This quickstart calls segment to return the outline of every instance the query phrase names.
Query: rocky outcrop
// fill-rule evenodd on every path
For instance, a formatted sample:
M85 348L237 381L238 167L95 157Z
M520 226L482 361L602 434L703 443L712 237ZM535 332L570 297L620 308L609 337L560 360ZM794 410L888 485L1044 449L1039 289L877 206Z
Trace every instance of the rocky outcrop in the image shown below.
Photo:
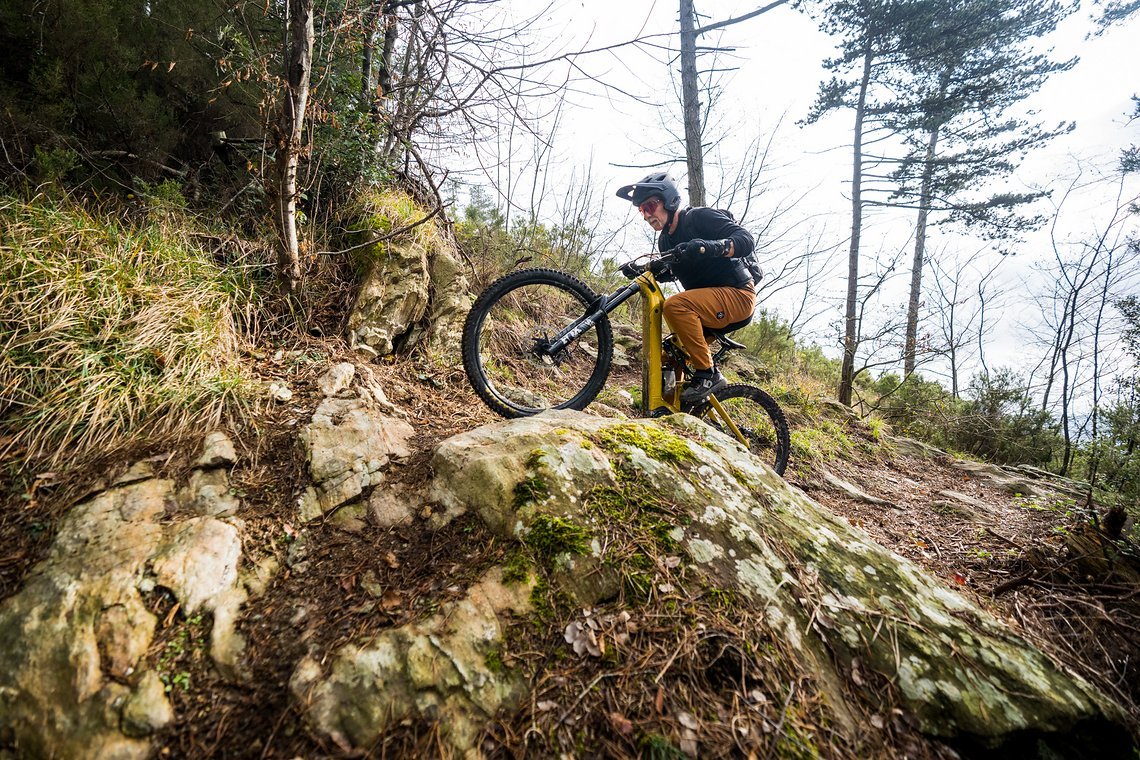
M373 355L384 355L425 342L434 350L454 351L470 301L467 285L458 251L450 234L434 220L430 219L395 237L389 237L388 232L394 227L404 227L427 216L427 212L414 206L409 199L367 194L359 200L358 218L349 225L365 243L358 251L364 270L361 286L349 317L348 328L350 344ZM416 218L409 221L404 219L409 209Z
M894 555L787 484L732 441L681 414L658 421L617 422L570 412L556 412L481 428L445 441L434 459L433 497L444 507L442 520L471 510L503 536L524 540L541 520L562 519L583 533L584 556L564 556L560 585L581 604L607 598L598 577L616 564L605 553L591 502L600 494L663 494L684 512L670 532L690 570L703 576L709 585L739 594L777 636L792 647L802 670L816 677L839 726L850 722L852 698L877 704L892 700L926 733L953 741L994 746L1031 736L1047 744L1050 737L1082 725L1100 726L1107 741L1120 741L1120 714L1092 685L1070 674L982 609L908 561ZM894 685L890 700L881 686L870 688L869 672Z
M825 469L821 469L820 474L824 482L833 490L855 501L878 506L895 507L888 501L868 494L857 486Z
M326 668L312 656L304 659L295 670L290 685L300 704L305 705L305 719L315 730L331 739L346 752L370 746L388 730L411 716L436 722L447 745L457 752L471 751L491 718L501 709L512 709L526 692L522 674L504 668L500 656L507 621L529 611L530 584L520 583L503 584L501 570L495 568L469 589L463 600L447 605L431 618L384 632L363 643L346 646L333 654Z
M381 389L363 373L355 384L358 373L352 363L341 363L331 368L317 383L327 394L300 435L313 485L306 488L298 503L301 521L312 520L374 488L384 480L383 470L394 460L408 457L410 453L408 442L415 432L409 423L395 416L396 410L388 402Z
M898 455L925 458L950 458L948 453L924 442L912 438L884 435L883 439Z
M1004 490L1013 495L1042 497L1051 495L1059 489L1045 481L1030 477L999 465L969 460L957 460L952 463L952 467L976 479L986 482Z
M237 611L245 597L238 575L242 546L237 527L217 515L236 512L240 504L229 495L226 467L234 462L233 445L221 435L211 435L188 484L180 488L174 481L153 477L149 463L136 464L115 485L74 508L63 522L48 556L31 570L23 589L0 606L0 735L8 735L22 757L88 758L93 757L142 758L150 754L149 735L167 725L174 717L160 674L146 667L145 656L155 636L157 620L149 608L152 595L162 588L174 596L185 615L204 609L214 614L211 654L222 673L237 674L243 645L234 627Z

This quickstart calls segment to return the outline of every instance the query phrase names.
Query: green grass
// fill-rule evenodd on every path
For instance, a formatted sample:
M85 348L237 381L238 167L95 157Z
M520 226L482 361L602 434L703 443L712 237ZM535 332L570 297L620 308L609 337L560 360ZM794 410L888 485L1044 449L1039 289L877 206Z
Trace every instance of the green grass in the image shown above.
M141 437L216 424L226 403L246 397L253 385L238 363L239 338L231 314L252 300L249 289L217 267L169 217L133 225L115 213L94 213L74 204L31 204L0 196L0 384L4 401L0 408L0 424L9 434L0 440L0 457L16 454L33 461L76 462L95 449L107 452Z

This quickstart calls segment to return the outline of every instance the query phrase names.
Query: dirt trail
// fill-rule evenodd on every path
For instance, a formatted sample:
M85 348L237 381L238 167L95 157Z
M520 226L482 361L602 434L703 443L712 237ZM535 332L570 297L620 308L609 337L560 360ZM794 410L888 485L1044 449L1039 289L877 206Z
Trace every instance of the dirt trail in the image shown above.
M315 379L336 358L327 355L291 374L293 401L268 408L256 425L237 433L241 458L232 480L243 497L243 541L249 559L274 556L283 566L265 594L249 602L239 627L248 640L251 680L238 685L223 682L208 664L208 624L189 627L190 642L172 655L171 642L188 630L171 605L155 607L161 628L149 655L153 662L188 673L192 687L171 692L178 721L159 738L159 757L223 756L249 758L339 755L304 731L287 686L294 664L308 651L328 652L351 639L421 617L462 594L487 566L503 560L507 549L474 519L460 519L438 533L426 531L422 518L431 507L423 501L432 449L447 436L498 420L470 390L461 369L411 362L372 366L390 401L403 410L416 430L413 456L389 470L387 486L402 489L415 503L412 523L385 530L366 524L347 531L332 515L302 532L296 521L296 498L305 479L305 464L295 435L316 406ZM815 467L788 478L818 501L863 528L885 546L927 568L953 588L968 593L1128 705L1140 700L1134 664L1140 657L1140 598L1112 585L1073 576L1063 538L1073 525L1071 502L1047 499L1021 499L951 468L950 461L886 456L825 463L831 472L890 505L870 505L827 488ZM67 500L46 498L35 507L43 513L4 520L5 539L23 542L10 548L3 595L13 594L28 569L46 547L44 531L29 531L29 525L56 521ZM387 738L372 754L399 756L431 745L432 727L408 724ZM266 380L282 373L280 362L266 358L260 367ZM938 495L945 490L958 493L982 506L971 506ZM611 381L610 388L629 388L637 380L629 374ZM176 456L162 465L172 475L182 466Z

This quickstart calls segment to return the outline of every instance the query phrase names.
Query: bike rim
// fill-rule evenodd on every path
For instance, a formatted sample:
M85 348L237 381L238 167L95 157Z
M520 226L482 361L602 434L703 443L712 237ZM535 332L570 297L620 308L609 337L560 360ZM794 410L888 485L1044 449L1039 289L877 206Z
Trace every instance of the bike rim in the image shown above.
M587 389L600 361L598 327L593 325L557 356L544 355L538 348L584 314L589 302L585 295L557 283L529 282L508 290L485 309L478 328L477 359L479 372L489 393L503 405L525 415L552 408L577 408L577 402Z

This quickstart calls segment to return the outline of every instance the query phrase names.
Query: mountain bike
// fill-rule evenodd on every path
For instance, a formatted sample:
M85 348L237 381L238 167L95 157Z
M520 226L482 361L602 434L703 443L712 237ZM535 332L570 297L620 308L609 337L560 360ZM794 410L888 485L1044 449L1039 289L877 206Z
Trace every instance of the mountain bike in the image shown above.
M641 323L642 371L640 406L644 415L657 416L687 411L744 444L753 454L783 475L790 451L790 435L785 416L775 400L765 390L746 384L730 384L694 408L682 409L680 398L683 382L693 376L687 353L676 336L663 334L662 311L665 299L657 279L670 266L675 250L651 261L632 281L607 295L599 295L577 277L560 271L541 268L518 270L496 280L477 298L466 320L462 340L463 367L475 391L492 410L507 418L527 417L548 409L582 410L598 396L610 375L613 358L614 336L609 314L638 293L642 296ZM718 364L728 352L746 347L727 336L750 322L751 317L720 330L706 330L706 338L717 343L713 358Z

